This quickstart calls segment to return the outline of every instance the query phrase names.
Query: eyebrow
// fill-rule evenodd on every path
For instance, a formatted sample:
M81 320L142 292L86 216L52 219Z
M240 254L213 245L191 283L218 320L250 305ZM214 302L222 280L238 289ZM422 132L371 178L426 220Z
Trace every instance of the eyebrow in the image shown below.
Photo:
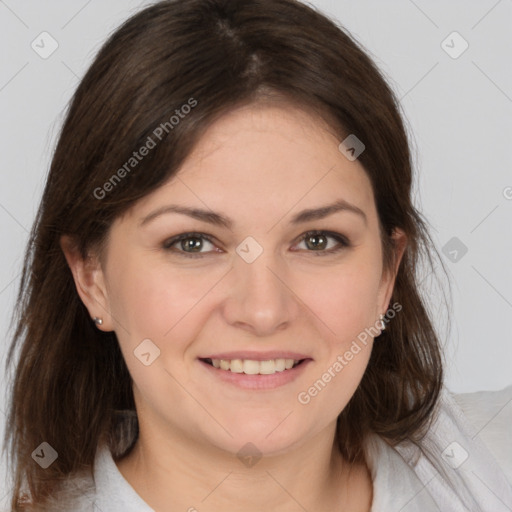
M157 209L141 219L140 226L142 227L159 216L172 213L182 214L207 223L231 229L234 224L233 220L219 213L208 210L183 206L173 205L168 205ZM363 210L343 199L340 199L329 205L311 209L306 209L293 216L290 222L293 225L315 220L319 220L338 212L344 211L356 214L362 218L366 226L367 223L367 216Z

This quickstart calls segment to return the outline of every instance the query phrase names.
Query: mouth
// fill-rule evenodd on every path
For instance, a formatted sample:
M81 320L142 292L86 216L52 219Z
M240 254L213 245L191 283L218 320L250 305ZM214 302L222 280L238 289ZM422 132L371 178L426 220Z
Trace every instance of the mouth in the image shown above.
M303 364L307 359L290 359L280 358L264 360L244 359L223 359L199 358L203 363L207 364L220 371L250 375L271 375L283 372L287 372Z

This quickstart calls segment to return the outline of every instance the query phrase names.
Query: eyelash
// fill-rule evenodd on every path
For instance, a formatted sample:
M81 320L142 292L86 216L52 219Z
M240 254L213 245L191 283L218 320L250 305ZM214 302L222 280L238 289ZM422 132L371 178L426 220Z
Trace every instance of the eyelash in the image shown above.
M306 252L314 253L314 256L327 256L337 253L345 248L350 247L350 242L346 237L340 234L328 231L316 230L306 232L302 235L298 243L299 243L311 236L320 235L335 239L339 244L337 247L326 250L321 250L317 251L311 250L306 250ZM197 238L205 240L214 245L214 241L206 234L194 232L183 233L165 241L162 246L164 250L177 253L188 258L201 258L209 253L191 253L181 250L173 250L172 246L183 240L191 238Z

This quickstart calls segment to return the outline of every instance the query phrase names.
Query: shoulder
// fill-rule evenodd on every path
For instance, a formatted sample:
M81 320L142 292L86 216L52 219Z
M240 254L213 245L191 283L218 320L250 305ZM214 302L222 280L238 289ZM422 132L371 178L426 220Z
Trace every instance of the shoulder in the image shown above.
M58 489L49 497L44 505L33 505L28 499L24 504L24 512L97 512L101 509L98 505L98 500L116 498L110 495L104 497L105 493L112 490L108 487L112 482L112 478L118 473L113 458L124 454L132 445L138 434L138 423L135 411L129 410L116 411L115 429L112 434L109 445L99 444L97 448L93 466L67 476L59 485Z
M512 421L510 405L512 401L512 386L496 392L484 391L458 395L443 387L436 412L431 418L429 427L419 440L406 439L393 447L415 473L437 505L437 510L512 510L512 462L511 449L512 433L510 426ZM415 510L426 510L418 506Z
M368 443L367 461L371 470L374 484L375 510L398 510L397 501L405 509L420 512L435 510L512 510L512 386L498 392L483 391L474 393L456 394L443 387L436 414L432 416L429 427L420 439L407 439L395 444L383 443L376 435L372 444Z
M76 473L72 476L68 476L59 486L58 490L48 498L44 504L39 504L35 505L28 499L24 500L22 511L27 512L96 512L95 502L96 498L94 481L92 477L89 473L84 472L82 473Z
M512 385L498 391L482 391L458 394L447 391L447 393L459 407L474 431L474 435L479 437L492 455L505 474L508 480L512 483Z

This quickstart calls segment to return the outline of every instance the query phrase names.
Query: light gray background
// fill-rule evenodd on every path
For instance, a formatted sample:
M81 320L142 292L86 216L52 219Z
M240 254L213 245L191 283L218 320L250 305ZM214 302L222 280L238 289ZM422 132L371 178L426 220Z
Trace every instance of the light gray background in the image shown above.
M452 276L453 290L452 331L447 332L438 288L429 291L439 330L446 344L447 386L457 392L501 388L512 383L510 365L512 358L512 179L510 150L512 138L512 0L451 1L401 0L385 1L315 0L311 3L339 20L370 52L399 96L413 139L416 169L418 173L415 201L432 226L433 237ZM8 326L19 278L22 253L37 206L66 105L103 41L122 21L149 3L132 0L66 0L0 0L0 116L1 136L0 227L2 236L0 262L0 356L5 354L9 341ZM50 33L60 46L48 59L42 59L30 45L44 30ZM440 44L455 30L469 43L469 48L455 60L446 53ZM459 250L455 263L444 245L455 236L469 249L464 256ZM0 394L0 435L3 431L6 398ZM3 494L4 461L0 465L0 501ZM447 39L454 51L461 47L459 41ZM0 369L0 385L5 386L5 377Z

